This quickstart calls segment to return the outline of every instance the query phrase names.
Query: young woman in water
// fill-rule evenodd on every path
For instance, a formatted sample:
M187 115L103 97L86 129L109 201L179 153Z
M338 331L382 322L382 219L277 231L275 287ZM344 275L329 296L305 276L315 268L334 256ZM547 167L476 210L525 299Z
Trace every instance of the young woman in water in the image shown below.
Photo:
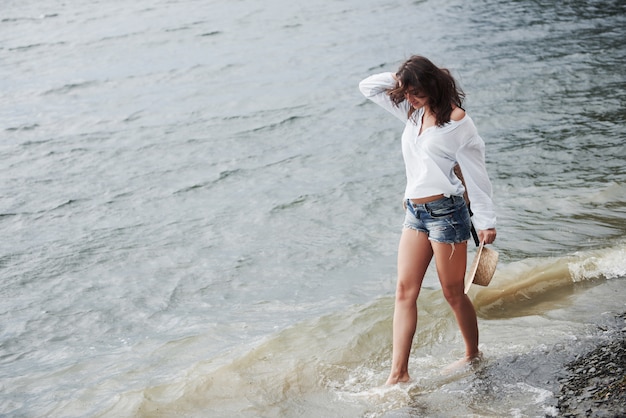
M434 256L443 294L453 311L465 343L465 356L456 363L460 365L472 362L479 357L478 341L479 337L476 314L471 301L464 293L464 280L467 258L467 243L471 233L470 213L463 197L466 191L473 211L473 220L480 241L490 245L496 238L496 218L491 197L491 184L485 167L484 144L473 123L462 107L463 94L448 70L435 66L429 59L419 56L412 56L394 73L389 72L373 75L361 81L359 87L364 96L390 112L405 124L401 142L407 180L404 198L405 218L398 251L398 273L393 320L393 350L391 371L386 384L393 384L409 381L408 362L417 323L417 300L426 270ZM454 172L457 163L461 168L467 189Z

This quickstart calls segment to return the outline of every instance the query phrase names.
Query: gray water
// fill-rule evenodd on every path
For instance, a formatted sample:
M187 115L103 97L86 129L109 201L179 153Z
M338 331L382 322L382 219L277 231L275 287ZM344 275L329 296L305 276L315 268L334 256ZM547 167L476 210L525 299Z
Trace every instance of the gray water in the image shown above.
M534 416L555 415L557 380L565 362L599 339L609 338L613 315L626 309L626 221L625 118L626 6L620 1L353 1L223 1L8 1L0 12L0 196L0 415L13 417L160 416L265 417ZM442 377L441 368L462 355L462 342L433 272L429 270L419 302L420 318L410 365L414 383L389 389L381 387L389 370L396 248L403 218L401 206L404 178L397 121L359 95L357 83L372 72L391 70L417 52L452 70L469 97L465 106L486 142L488 166L498 213L499 268L491 285L470 291L478 312L484 361L480 368Z

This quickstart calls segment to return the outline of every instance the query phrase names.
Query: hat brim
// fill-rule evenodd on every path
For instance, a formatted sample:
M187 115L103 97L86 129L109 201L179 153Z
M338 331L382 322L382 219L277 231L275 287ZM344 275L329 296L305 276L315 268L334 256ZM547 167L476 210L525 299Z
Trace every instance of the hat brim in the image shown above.
M467 294L472 284L472 283L483 286L487 286L490 282L495 272L499 255L497 251L484 247L484 243L480 243L471 266L467 272L465 278L465 294Z

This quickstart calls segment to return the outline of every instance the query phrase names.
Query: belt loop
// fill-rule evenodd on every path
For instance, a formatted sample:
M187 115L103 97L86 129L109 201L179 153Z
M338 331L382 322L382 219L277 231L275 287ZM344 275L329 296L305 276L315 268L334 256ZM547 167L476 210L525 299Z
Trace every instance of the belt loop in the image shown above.
M408 198L407 197L406 202L407 207L413 216L417 217L417 213L415 209L414 205L410 198Z

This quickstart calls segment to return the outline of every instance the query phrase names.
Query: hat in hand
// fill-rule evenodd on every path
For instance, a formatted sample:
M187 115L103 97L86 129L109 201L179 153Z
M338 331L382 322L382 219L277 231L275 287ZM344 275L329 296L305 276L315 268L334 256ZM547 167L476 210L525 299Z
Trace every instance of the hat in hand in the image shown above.
M465 277L465 292L467 295L472 283L483 286L487 286L490 282L495 272L499 255L498 252L489 248L485 247L483 242L481 242L478 247L472 264Z

